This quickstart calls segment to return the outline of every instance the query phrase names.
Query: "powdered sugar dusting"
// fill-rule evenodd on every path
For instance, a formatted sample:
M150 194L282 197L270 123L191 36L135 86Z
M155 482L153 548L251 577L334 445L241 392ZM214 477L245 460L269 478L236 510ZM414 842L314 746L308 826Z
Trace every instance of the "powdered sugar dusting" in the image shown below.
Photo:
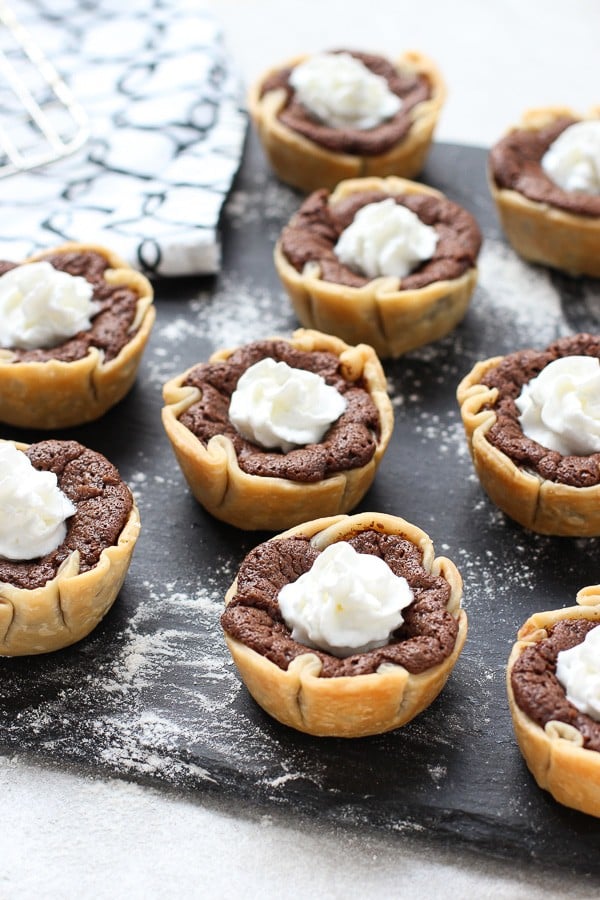
M114 461L132 488L142 516L142 532L125 585L112 611L89 639L47 659L4 661L0 695L9 713L3 730L5 746L85 762L106 772L196 789L260 796L289 806L304 805L344 822L381 825L398 832L419 830L429 805L433 822L442 809L457 831L466 816L481 825L489 821L490 797L499 821L516 823L519 839L529 826L542 835L536 789L527 781L513 741L504 683L506 660L518 627L534 610L572 604L578 587L598 580L598 548L592 540L564 541L533 535L508 520L487 498L473 469L455 396L457 384L477 360L528 346L541 347L573 329L575 321L598 321L600 292L592 285L577 286L523 261L497 237L484 239L477 288L463 323L444 339L384 364L396 420L392 440L362 507L405 517L431 535L437 554L449 557L462 574L469 631L466 647L440 697L411 723L393 733L355 742L313 739L274 723L248 696L227 650L219 622L226 592L244 556L265 535L240 532L210 518L192 496L159 422L163 382L221 349L278 334L289 335L297 325L291 306L273 271L272 250L280 230L302 199L256 168L228 202L227 266L214 282L171 286L172 295L157 298L157 320L133 393L91 433L99 445L116 448Z
M281 292L257 283L234 272L232 275L224 275L221 280L220 288L212 302L206 322L206 336L214 348L233 348L252 341L262 339L277 334L289 335L297 325L286 297Z
M535 321L535 345L543 346L555 339L558 335L567 331L563 318L560 294L553 284L550 271L528 264L502 241L487 239L483 245L479 263L478 303L483 311L487 328L491 328L497 340L500 335L504 338L514 333L514 350L520 349L519 334L529 340L532 332L531 325Z
M98 763L113 771L177 783L220 783L220 769L213 773L188 754L200 738L203 748L216 758L236 748L241 762L249 752L260 767L260 760L272 761L273 740L249 720L241 730L238 712L232 709L241 691L239 678L225 649L217 622L223 607L222 582L234 578L229 560L220 560L217 568L201 587L193 581L177 580L158 586L147 579L140 582L136 593L142 598L121 631L111 635L112 656L96 659L93 673L86 678L85 693L88 710L86 723L71 722L72 729L82 731L82 743L88 754L90 741L95 748ZM53 738L41 738L57 716L57 700L51 700L23 713L18 724L19 733L25 728L47 752L59 749ZM306 779L307 773L295 770L292 757L282 758L278 775L267 765L265 786L276 789L290 780ZM209 640L198 642L198 632L206 631ZM309 776L318 782L318 767Z

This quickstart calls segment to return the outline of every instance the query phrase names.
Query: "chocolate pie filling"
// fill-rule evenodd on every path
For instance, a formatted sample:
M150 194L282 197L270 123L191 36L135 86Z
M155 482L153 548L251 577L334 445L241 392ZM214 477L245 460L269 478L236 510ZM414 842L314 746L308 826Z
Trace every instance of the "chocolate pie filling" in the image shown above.
M510 354L482 377L481 383L500 392L493 407L497 420L486 433L487 440L511 459L517 466L535 471L541 478L567 485L585 487L600 484L600 452L584 456L564 456L547 448L525 436L518 420L518 411L515 402L525 384L540 373L543 368L556 359L567 356L580 355L600 358L600 336L589 334L579 334L559 339L542 352L528 349Z
M27 350L8 347L14 355L12 362L45 362L52 359L68 362L84 358L92 346L102 350L106 361L113 359L132 338L133 334L130 330L136 314L139 295L133 290L124 286L112 286L104 280L104 273L110 266L108 260L100 253L93 251L73 251L62 253L49 253L41 257L55 268L73 275L84 276L93 286L93 298L100 306L99 312L94 316L89 330L80 332L53 348ZM0 260L0 276L19 264Z
M559 187L542 169L541 162L543 156L553 142L568 126L574 124L578 120L568 117L561 117L539 130L529 129L514 129L502 139L492 148L489 158L491 176L498 187L519 192L531 201L548 204L573 214L594 217L600 216L600 196L588 194L581 191L566 191Z
M453 652L459 624L446 609L450 595L450 585L442 577L427 573L422 566L422 554L417 546L399 535L381 533L374 530L365 530L347 538L358 553L369 553L382 558L396 575L405 577L414 594L413 602L403 610L404 622L384 647L342 658L317 650L311 650L323 663L321 677L334 677L374 673L382 663L392 663L403 667L413 674L422 672L444 661ZM277 600L280 589L310 569L319 553L306 538L296 537L269 541L258 546L247 555L238 574L237 593L222 615L221 624L227 633L285 670L296 657L307 652L307 647L295 641L282 618Z
M329 352L309 352L296 349L285 340L273 340L252 343L239 348L225 361L201 364L193 368L183 384L200 388L202 398L182 414L180 421L205 444L215 435L225 435L231 439L236 452L240 469L252 475L272 476L305 483L315 482L337 472L361 467L369 462L375 453L379 432L379 414L363 383L347 381L341 373L338 356ZM327 431L321 443L309 445L284 453L273 450L264 450L241 436L229 419L228 412L230 399L240 377L251 365L267 357L320 375L343 395L347 403L346 411Z
M343 230L350 225L359 209L370 203L381 201L390 197L416 214L423 223L434 228L439 237L433 257L423 262L404 278L400 280L399 290L419 289L435 282L458 278L475 265L481 242L480 230L473 216L457 204L447 199L425 194L412 194L390 195L376 191L358 192L335 204L328 203L329 193L325 190L317 190L306 199L282 233L281 246L283 254L297 271L301 272L306 264L313 261L319 265L321 280L358 288L372 280L341 263L334 252L334 247Z
M407 134L413 122L413 110L415 106L431 97L431 86L426 76L396 69L393 64L381 56L345 50L330 51L336 53L345 52L360 60L370 71L386 79L390 91L398 96L402 101L401 107L393 117L370 129L342 128L331 127L319 121L297 100L295 91L289 83L292 67L282 68L266 78L261 88L261 96L270 91L282 88L286 91L286 103L279 115L280 122L317 144L331 151L351 154L372 156L384 153L400 142Z
M62 562L76 549L80 555L80 571L89 570L97 564L103 549L118 543L118 539L129 517L133 503L131 492L120 476L116 468L102 455L74 441L46 440L31 445L25 452L36 469L56 473L58 486L77 508L75 514L67 520L67 532L64 542L49 554L32 560L12 561L0 558L0 581L22 589L40 588L55 577Z
M520 709L542 728L548 721L557 720L575 727L583 736L583 746L587 749L600 751L600 722L581 712L567 700L564 689L556 677L556 665L558 653L582 642L589 631L599 623L585 619L565 619L555 624L548 632L548 637L525 649L518 658L511 672L511 682L516 702Z

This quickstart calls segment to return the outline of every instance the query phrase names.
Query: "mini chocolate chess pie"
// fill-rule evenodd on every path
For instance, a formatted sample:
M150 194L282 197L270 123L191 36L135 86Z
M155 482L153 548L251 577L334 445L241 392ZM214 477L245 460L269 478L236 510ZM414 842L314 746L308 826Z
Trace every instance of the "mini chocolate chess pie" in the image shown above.
M525 527L544 534L580 537L600 535L600 453L564 454L526 436L520 423L516 400L524 387L551 363L570 356L600 358L600 336L580 334L559 339L544 350L524 350L478 362L458 386L457 397L473 463L480 482L492 501L505 513Z
M477 258L481 243L480 229L471 214L436 190L421 184L391 176L387 178L363 178L344 181L330 194L325 190L317 191L307 198L282 232L274 251L275 266L301 324L338 336L350 343L366 342L372 346L381 358L395 357L440 338L451 331L464 317L477 281ZM418 263L403 277L386 275L370 277L348 263L340 261L335 248L341 236L364 210L373 209L373 204L392 202L407 210L437 238L431 256Z
M278 337L214 353L207 364L197 364L164 385L162 422L184 475L194 496L213 516L240 528L278 530L315 517L349 511L359 502L371 484L390 439L393 426L393 412L382 367L373 350L366 345L350 346L335 337L299 328L290 339ZM286 363L291 367L316 373L343 396L347 407L319 441L284 452L265 448L242 436L229 418L229 404L240 379L250 367L264 358Z
M148 280L108 249L95 245L68 243L32 256L18 266L47 261L57 270L76 276L83 276L93 287L92 298L97 307L89 329L81 331L53 346L41 348L0 347L0 421L23 428L54 429L70 427L97 419L123 398L131 388L154 321L153 290ZM17 264L0 261L0 276L17 268Z
M386 120L372 127L331 126L320 120L297 99L297 93L289 80L297 66L312 58L306 55L297 57L265 73L250 90L248 103L250 114L272 168L281 180L306 192L322 187L332 189L340 180L367 175L383 176L393 174L409 178L418 174L422 169L446 95L445 83L435 64L423 54L415 51L407 51L394 63L380 56L352 51L335 51L359 60L370 72L385 79L391 93L402 101L399 110Z
M65 539L54 549L33 559L8 559L0 556L0 656L16 656L45 653L66 647L86 637L107 613L118 595L128 570L140 528L139 513L129 489L114 466L101 454L87 448L75 441L46 440L29 445L18 443L12 444L27 456L36 470L55 473L59 487L76 510L67 521Z
M351 516L337 516L304 523L256 547L247 556L226 596L227 605L221 621L228 647L244 683L256 702L277 720L300 731L319 736L358 737L389 731L405 724L431 704L442 689L461 652L467 633L466 613L461 609L462 579L451 560L435 556L432 542L422 530L398 517L376 513L363 513ZM371 554L384 561L394 575L406 580L413 597L403 610L402 624L374 648L341 657L298 641L283 617L279 600L282 590L310 572L322 555L340 542L348 543L359 554Z
M581 710L569 700L564 686L556 676L559 652L580 646L592 630L600 626L600 585L585 587L577 595L577 606L535 613L521 627L509 658L507 672L507 688L510 708L517 742L525 760L539 787L550 792L559 803L594 816L600 816L600 721Z
M518 125L514 127L492 148L489 159L489 185L504 231L515 250L527 260L560 269L570 274L600 277L600 195L586 193L580 190L565 190L555 183L542 168L541 161L548 148L570 126L581 121L600 119L600 107L591 111L589 117L582 117L565 107L550 107L527 111Z

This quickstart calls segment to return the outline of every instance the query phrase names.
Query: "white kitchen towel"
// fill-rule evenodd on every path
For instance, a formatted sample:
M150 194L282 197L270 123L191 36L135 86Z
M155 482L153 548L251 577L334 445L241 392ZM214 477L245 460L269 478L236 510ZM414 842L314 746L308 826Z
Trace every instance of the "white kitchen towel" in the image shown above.
M10 0L11 9L73 92L89 118L90 136L82 148L69 156L34 170L0 179L0 258L20 260L34 251L72 240L100 243L113 249L131 264L150 275L169 276L215 273L220 263L218 227L220 212L240 163L247 123L238 78L224 46L220 25L200 0ZM11 110L15 103L0 75L0 110ZM4 29L0 44L9 53L8 34Z

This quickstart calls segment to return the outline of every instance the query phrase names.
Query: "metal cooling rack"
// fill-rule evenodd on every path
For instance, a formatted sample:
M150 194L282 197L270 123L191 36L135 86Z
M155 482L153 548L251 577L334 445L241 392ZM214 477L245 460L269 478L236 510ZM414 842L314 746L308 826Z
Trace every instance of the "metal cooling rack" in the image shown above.
M81 147L90 135L87 113L78 103L67 85L4 0L0 0L0 178L51 163L72 153Z

